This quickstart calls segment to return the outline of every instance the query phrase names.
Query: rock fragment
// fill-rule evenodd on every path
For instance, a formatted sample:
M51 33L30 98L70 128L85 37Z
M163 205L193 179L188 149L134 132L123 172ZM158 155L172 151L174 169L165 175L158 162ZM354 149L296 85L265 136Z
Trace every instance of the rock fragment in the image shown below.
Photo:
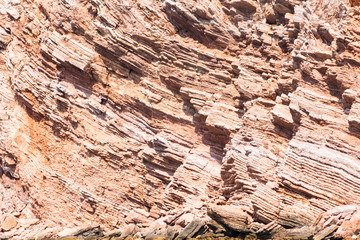
M248 227L251 222L251 217L242 209L240 207L227 205L221 206L223 205L210 205L207 210L208 214L211 218L217 222L222 224L233 230L240 232L247 232L249 231L249 227Z
M289 107L285 105L280 104L276 104L274 108L271 113L272 113L273 120L274 124L276 124L290 130L292 130L294 126L294 121Z
M247 13L253 13L255 12L257 8L257 4L256 1L250 0L232 0L231 3L232 6L241 11Z
M6 49L7 45L11 42L11 35L2 28L0 26L0 49Z
M11 216L7 216L4 220L1 225L1 229L4 231L9 231L11 230L17 226L17 220L14 216L10 215Z
M20 14L16 8L12 7L13 8L9 8L7 11L7 13L12 19L17 20L20 18Z

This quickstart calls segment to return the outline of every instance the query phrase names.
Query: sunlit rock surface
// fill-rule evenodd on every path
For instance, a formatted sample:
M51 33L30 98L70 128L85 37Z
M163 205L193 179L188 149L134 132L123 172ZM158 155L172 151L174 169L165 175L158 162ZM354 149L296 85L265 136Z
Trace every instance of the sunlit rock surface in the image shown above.
M350 237L359 235L360 163L360 14L359 1L303 0L188 0L184 1L166 0L0 0L0 238L41 238L73 236L83 237L104 235L124 238L130 236L149 239L160 237L175 238L237 236L255 235L260 238L279 237L322 239L327 236Z

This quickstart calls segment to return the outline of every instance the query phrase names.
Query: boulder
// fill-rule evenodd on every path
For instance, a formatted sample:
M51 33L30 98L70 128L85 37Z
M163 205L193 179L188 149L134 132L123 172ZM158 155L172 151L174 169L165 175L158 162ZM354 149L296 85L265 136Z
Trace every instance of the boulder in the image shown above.
M205 222L199 219L195 219L182 230L176 239L180 240L184 239L188 239L194 237L205 224L203 223Z
M337 230L334 235L337 238L349 238L355 235L359 235L360 231L360 209L358 209L358 210L348 217L346 217Z
M251 218L249 214L239 207L235 206L227 205L209 205L207 211L208 215L214 220L219 223L224 225L229 228L235 231L242 232L246 232L250 231L248 226L251 221Z
M128 237L130 237L134 235L138 232L139 228L134 224L131 224L127 226L122 230L121 236L120 234L120 239L124 239Z
M194 220L194 215L190 213L186 213L182 215L176 220L175 224L180 226L183 227L187 226L188 224Z
M6 217L1 225L1 227L3 231L9 231L16 227L17 225L17 219L13 216L11 215Z
M264 7L264 12L267 23L274 24L275 24L278 17L274 10L273 6L270 4L266 4Z
M252 13L256 12L257 7L257 3L255 1L251 0L232 0L231 3L231 5L237 9L242 12L248 13Z
M144 239L147 240L161 239L166 238L167 234L164 229L158 228L159 229L155 229L150 231L144 235Z
M167 228L167 230L166 239L170 240L175 239L179 234L180 229L181 231L181 227L177 225L173 226L171 226Z
M281 15L284 15L288 13L293 13L293 7L291 3L287 0L277 0L274 5L274 7L277 13Z
M103 231L101 227L97 225L93 226L79 227L70 228L67 228L63 230L57 234L60 238L73 236L80 237L86 237L103 236Z
M271 113L272 113L272 122L276 125L278 125L287 129L292 130L294 126L294 122L289 106L284 105L280 104L276 104L274 108Z

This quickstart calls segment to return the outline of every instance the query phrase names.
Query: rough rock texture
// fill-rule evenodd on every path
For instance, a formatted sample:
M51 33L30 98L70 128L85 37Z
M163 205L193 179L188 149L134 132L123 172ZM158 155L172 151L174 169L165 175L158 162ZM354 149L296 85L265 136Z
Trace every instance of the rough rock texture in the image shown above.
M358 206L360 197L360 21L359 1L336 0L189 0L185 1L163 0L0 0L0 238L39 238L94 235L125 227L122 231L108 236L119 236L185 238L207 233L210 229L215 234L253 234L265 238L270 236L321 239L328 236L350 237L359 233L360 226ZM238 214L231 217L231 209ZM194 214L181 218L184 213Z

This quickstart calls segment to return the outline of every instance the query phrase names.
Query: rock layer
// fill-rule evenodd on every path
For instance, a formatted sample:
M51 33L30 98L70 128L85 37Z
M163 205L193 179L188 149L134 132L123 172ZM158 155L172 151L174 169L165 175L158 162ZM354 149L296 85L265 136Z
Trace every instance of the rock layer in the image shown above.
M151 236L175 236L179 228L185 228L179 234L180 238L192 237L216 224L225 234L252 233L261 236L296 236L303 230L302 235L320 239L334 233L343 238L358 233L358 219L354 209L348 218L355 219L346 226L345 216L330 212L338 206L357 204L360 197L360 121L359 38L359 4L355 1L240 0L164 1L61 0L56 1L2 0L0 4L0 108L1 112L0 137L0 208L1 238L17 237L25 238L74 235L85 225L96 224L109 231L127 226L122 235L126 237L139 232L138 228L152 229ZM185 210L197 217L191 221L184 217L177 225L174 219ZM316 219L330 217L338 220L326 224ZM237 216L229 216L228 208L236 208ZM209 217L216 221L210 225Z

